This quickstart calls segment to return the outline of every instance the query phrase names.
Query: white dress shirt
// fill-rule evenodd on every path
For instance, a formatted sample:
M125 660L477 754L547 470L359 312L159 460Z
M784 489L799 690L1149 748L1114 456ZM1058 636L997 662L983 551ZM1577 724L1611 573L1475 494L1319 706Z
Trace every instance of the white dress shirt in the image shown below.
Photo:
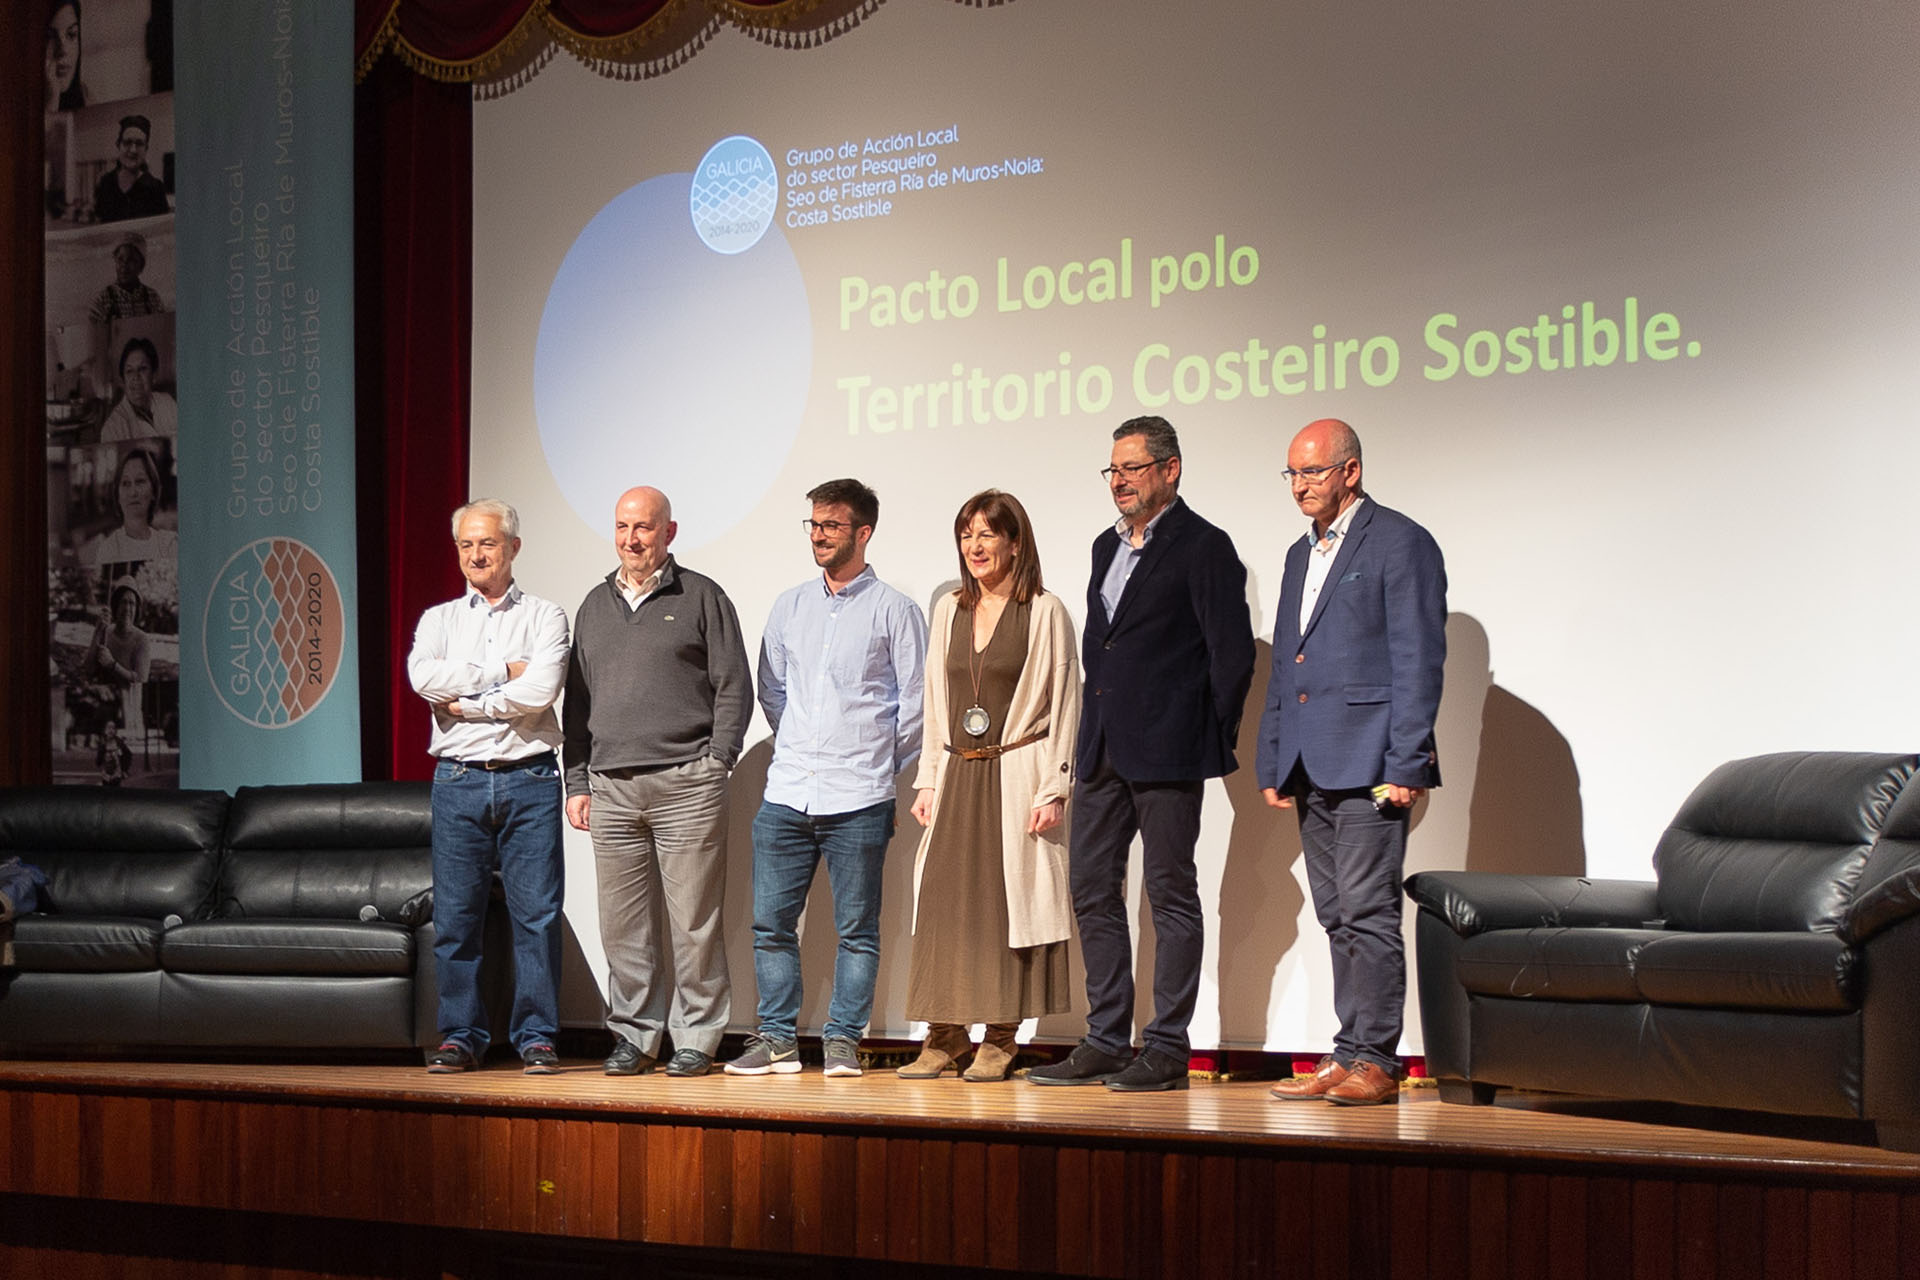
M471 588L462 598L429 608L421 617L407 662L411 687L433 706L434 723L430 749L434 756L471 762L521 760L557 750L563 737L553 706L563 686L569 655L568 619L561 606L522 591L515 583L496 605ZM524 661L527 665L518 677L508 678L507 664ZM448 708L457 700L458 715Z
M1330 523L1324 535L1314 539L1315 530L1309 529L1309 537L1313 538L1307 563L1299 617L1299 632L1304 634L1334 561L1355 515L1366 499L1362 497L1357 499Z

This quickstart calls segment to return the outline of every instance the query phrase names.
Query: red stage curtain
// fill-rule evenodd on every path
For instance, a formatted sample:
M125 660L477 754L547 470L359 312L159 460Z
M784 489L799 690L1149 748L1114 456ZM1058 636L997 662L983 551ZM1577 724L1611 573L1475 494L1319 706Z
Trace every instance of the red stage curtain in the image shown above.
M0 725L0 785L43 783L50 777L49 628L47 621L47 472L43 329L44 303L44 195L42 113L44 7L10 3L0 15L0 169L0 281L5 281L7 323L0 326L0 510L5 510L10 536L0 541L0 597L6 601L7 620L0 630Z
M810 44L845 31L878 7L882 0L490 0L356 0L356 60L363 77L390 53L420 73L437 79L470 82L510 78L540 65L549 46L556 45L593 64L608 63L608 74L656 74L680 63L722 22L786 44Z
M356 383L361 693L364 776L370 779L429 777L428 714L406 679L405 664L414 624L427 606L453 597L462 588L448 525L452 510L467 499L471 305L471 90L419 77L394 60L384 60L356 90Z

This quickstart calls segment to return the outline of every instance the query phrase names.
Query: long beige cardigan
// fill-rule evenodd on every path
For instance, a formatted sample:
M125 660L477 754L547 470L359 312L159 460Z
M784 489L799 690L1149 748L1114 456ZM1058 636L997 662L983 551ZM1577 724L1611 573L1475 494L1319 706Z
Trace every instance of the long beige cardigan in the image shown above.
M1074 754L1082 696L1072 619L1058 597L1042 591L1031 603L1027 660L1014 690L1002 742L1015 742L1045 728L1047 737L1000 756L1002 800L1002 855L1010 927L1008 945L1017 949L1068 939L1073 914L1068 875L1068 845ZM948 643L958 602L957 591L937 602L932 620L925 688L924 744L914 787L935 790L932 818L917 850L914 878L917 922L921 880L931 834L938 824L942 777L952 756L947 750L950 711L946 675ZM1041 835L1026 832L1032 808L1057 800L1069 808L1058 825Z

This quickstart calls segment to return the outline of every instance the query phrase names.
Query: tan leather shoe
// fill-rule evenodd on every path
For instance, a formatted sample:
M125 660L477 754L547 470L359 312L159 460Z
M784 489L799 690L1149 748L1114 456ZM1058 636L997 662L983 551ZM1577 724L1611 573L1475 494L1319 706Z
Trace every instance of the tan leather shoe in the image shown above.
M1320 1100L1331 1089L1347 1078L1349 1071L1329 1055L1322 1058L1311 1075L1282 1081L1271 1087L1270 1094L1282 1100Z
M1343 1081L1327 1090L1324 1096L1328 1102L1343 1105L1372 1105L1397 1103L1399 1094L1398 1082L1391 1073L1375 1063L1362 1061L1349 1071Z
M970 1082L1000 1082L1006 1079L1014 1057L1009 1048L991 1040L982 1042L976 1050L972 1061L966 1071L962 1073L963 1080Z
M920 1055L911 1063L896 1069L896 1076L905 1079L934 1079L956 1067L956 1060L972 1046L964 1028L954 1024L936 1024L930 1027Z

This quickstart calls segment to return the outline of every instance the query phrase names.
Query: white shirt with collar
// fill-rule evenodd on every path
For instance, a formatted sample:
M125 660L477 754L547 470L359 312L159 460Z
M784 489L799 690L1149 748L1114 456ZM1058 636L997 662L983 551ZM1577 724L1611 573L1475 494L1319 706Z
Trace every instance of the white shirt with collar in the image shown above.
M424 612L407 663L411 687L433 706L434 721L430 749L433 756L470 762L520 760L558 750L562 737L554 705L563 686L569 654L568 617L559 605L528 593L513 583L499 602L491 604L476 590ZM518 677L508 677L509 662L528 664ZM458 715L447 708L457 700Z
M1314 529L1309 530L1310 546L1299 616L1299 632L1304 634L1332 566L1355 515L1367 499L1361 495L1329 524L1324 534L1316 538Z

